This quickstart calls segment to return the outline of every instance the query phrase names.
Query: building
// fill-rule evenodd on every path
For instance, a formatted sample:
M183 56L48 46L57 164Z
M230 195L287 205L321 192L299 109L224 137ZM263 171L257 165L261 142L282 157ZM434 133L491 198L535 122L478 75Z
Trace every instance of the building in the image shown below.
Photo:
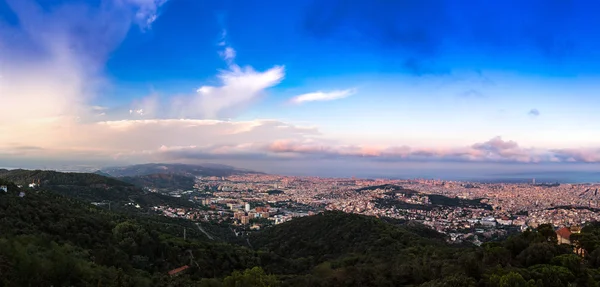
M250 220L249 216L243 216L241 219L241 223L244 225L248 225Z
M494 217L485 217L481 219L481 224L485 226L494 227L496 226L496 221Z
M251 204L247 203L245 205L245 211L248 212L250 211L250 205Z
M513 221L509 218L505 216L501 217L503 218L496 219L496 222L501 225L512 225L513 223Z
M562 227L564 228L561 228L556 231L558 244L571 244L570 237L572 233L570 229L566 227Z
M2 185L1 187L0 185L0 191L7 192L8 192L8 187L6 185Z
M254 209L258 212L269 212L269 208L267 207L257 207Z
M241 211L238 211L234 213L234 219L242 220L240 219L247 214L244 213L246 212Z
M184 271L188 269L189 269L189 267L188 265L184 265L184 266L174 269L168 272L169 276L175 276L179 275Z

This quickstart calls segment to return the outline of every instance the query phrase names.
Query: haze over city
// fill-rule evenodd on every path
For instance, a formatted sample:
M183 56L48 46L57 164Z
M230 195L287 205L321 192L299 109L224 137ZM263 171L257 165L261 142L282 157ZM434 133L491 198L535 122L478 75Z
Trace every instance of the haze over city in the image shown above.
M468 180L499 178L546 178L559 181L596 181L600 158L598 75L600 60L598 3L591 1L462 1L460 6L446 1L252 1L193 1L163 0L61 1L0 0L0 167L71 169L153 162L222 163L271 173L301 175L379 177L419 177Z

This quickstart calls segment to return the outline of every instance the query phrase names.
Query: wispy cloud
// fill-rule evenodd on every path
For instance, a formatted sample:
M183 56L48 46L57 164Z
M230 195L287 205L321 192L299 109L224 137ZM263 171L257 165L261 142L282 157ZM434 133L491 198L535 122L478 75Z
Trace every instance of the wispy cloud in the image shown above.
M102 161L118 155L137 154L139 161L160 153L159 148L165 146L223 146L229 143L255 142L264 144L281 138L300 137L305 134L315 134L313 130L275 121L227 122L200 119L219 117L225 110L234 112L264 94L264 90L282 81L284 74L284 66L275 66L264 71L257 71L250 66L243 67L235 64L235 49L224 45L223 57L227 64L227 69L218 71L216 77L221 84L200 86L196 93L168 100L155 94L143 99L137 100L119 110L94 104L97 87L106 83L102 71L109 54L120 44L132 26L147 27L158 17L160 9L166 1L134 0L119 0L96 7L83 2L78 5L59 5L49 10L41 9L35 2L27 0L9 0L10 7L19 19L19 26L0 25L0 100L4 109L0 116L0 148L4 157L18 157L22 159L51 158L66 160L76 157ZM23 146L36 146L40 149L24 149Z
M90 107L99 87L107 82L102 73L109 54L123 41L129 30L142 16L156 19L159 7L166 1L130 0L108 1L96 6L81 2L56 3L49 9L43 9L36 2L29 0L8 0L8 7L18 19L18 25L0 23L0 44L0 98L5 111L0 114L0 125L34 121L58 117L87 117L89 113L95 114L99 112Z
M357 89L352 88L354 89L338 90L328 92L324 92L320 91L316 92L308 93L296 96L291 99L291 103L299 104L307 102L320 101L330 101L345 98L354 94L357 92Z
M216 86L202 86L196 90L196 95L177 98L173 103L174 113L180 117L205 118L214 118L232 116L239 111L262 95L266 89L274 86L281 82L285 74L284 66L275 66L265 71L257 71L248 66L243 68L233 64L226 70L221 70L217 76L222 85Z
M222 59L225 60L228 65L234 65L234 61L236 56L236 51L228 44L227 37L227 30L223 29L221 33L221 38L218 43L218 46L223 47L225 48L223 49L218 52Z
M258 142L233 144L221 146L188 146L184 147L180 146L171 148L164 146L158 152L163 158L180 159L186 158L207 159L230 159L240 155L245 159L269 159L273 160L282 159L310 160L331 159L360 159L373 161L396 162L432 161L449 162L482 162L505 163L554 163L561 162L600 163L600 149L584 149L554 150L520 147L515 141L506 141L498 136L487 141L463 147L435 147L383 146L340 145L327 144L322 141L304 137L295 139L280 139L267 144Z
M228 62L232 62L235 59L236 55L236 51L231 47L226 47L224 51L221 52L221 54L224 60Z
M138 8L135 15L136 23L144 30L149 29L159 16L160 8L169 0L121 0L128 4L133 5Z
M229 45L227 40L228 34L224 29L221 34L221 39L217 45L224 48L218 53L226 63L228 68L218 72L217 78L220 82L220 85L211 86L207 85L198 88L195 95L183 96L177 97L171 104L171 108L167 113L169 116L182 118L216 118L233 116L249 104L256 100L264 94L265 90L278 84L282 81L285 76L285 70L284 66L275 66L264 71L257 71L253 68L249 66L241 67L235 62L236 54L236 50Z

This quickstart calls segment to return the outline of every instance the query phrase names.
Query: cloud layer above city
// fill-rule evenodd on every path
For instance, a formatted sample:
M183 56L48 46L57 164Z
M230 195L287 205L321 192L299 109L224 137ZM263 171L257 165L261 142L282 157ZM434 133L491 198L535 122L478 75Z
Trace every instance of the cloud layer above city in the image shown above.
M407 7L381 4L370 6L364 1L353 2L344 13L336 11L335 1L321 7L295 4L298 12L268 18L269 12L248 9L247 5L187 4L173 0L127 0L37 2L32 0L9 0L0 5L0 129L0 162L57 162L74 160L100 165L153 162L235 162L250 168L254 162L302 162L297 169L309 169L323 161L351 161L355 165L399 162L561 164L577 163L600 164L600 141L595 124L600 118L591 107L600 102L592 93L598 88L597 69L591 66L600 59L595 50L600 44L558 26L546 27L540 23L553 18L567 27L587 27L599 21L585 13L586 5L552 4L537 13L535 9L543 3L510 7L498 4L503 14L522 12L534 16L524 27L509 25L508 32L497 28L510 20L464 15L466 24L456 20L463 12L452 10L444 0ZM501 47L507 47L497 60L482 53L466 54L470 50L497 51ZM418 28L402 28L397 16L415 15L402 20ZM385 12L381 18L373 19L364 9ZM419 15L440 16L426 24ZM481 23L482 31L469 29L474 22ZM535 41L529 42L522 32L527 30ZM196 10L202 20L190 17ZM464 43L465 52L454 49ZM495 7L480 6L483 12ZM553 32L564 36L558 41Z

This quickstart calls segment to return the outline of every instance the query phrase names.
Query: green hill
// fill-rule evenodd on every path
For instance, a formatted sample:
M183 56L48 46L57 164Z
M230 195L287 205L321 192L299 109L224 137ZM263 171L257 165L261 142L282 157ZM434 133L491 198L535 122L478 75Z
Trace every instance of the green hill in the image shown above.
M131 176L119 177L118 179L123 181L129 183L142 187L162 189L187 190L192 189L195 183L194 177L175 174L151 174L149 175Z
M600 224L589 224L570 239L587 250L584 258L574 254L570 246L556 244L555 230L550 225L540 225L537 230L529 230L501 242L487 243L480 247L448 246L435 231L427 231L420 226L399 221L338 212L327 212L317 215L299 218L251 234L247 241L238 245L218 240L210 240L190 221L143 214L115 212L96 207L72 197L41 189L33 190L24 189L26 195L20 198L18 186L0 179L0 185L9 185L9 192L0 192L0 286L493 286L597 286L600 281ZM185 265L190 267L179 276L170 278L166 272ZM185 229L187 238L182 238Z
M182 164L172 164L150 163L148 164L142 164L119 167L105 168L99 171L105 174L109 174L116 177L149 175L156 174L174 174L192 177L199 176L226 176L239 174L260 173L258 172L233 167L225 165L211 164L196 165Z
M0 193L0 267L0 286L191 286L191 281L201 282L201 278L225 277L235 270L243 270L257 265L260 260L253 251L244 247L208 240L190 221L154 216L136 216L114 213L74 199L47 191L27 192L24 198L18 196L19 189ZM168 278L167 271L189 264L190 269L185 276L176 280ZM186 228L187 240L183 239L183 229Z
M133 184L122 181L121 180L92 173L71 173L43 170L26 170L19 169L15 170L0 170L0 179L13 182L27 189L30 183L40 184L38 188L51 191L74 198L89 202L109 202L114 203L111 207L119 208L128 203L138 204L145 209L152 206L159 205L167 205L175 207L191 207L195 205L187 201L159 194L146 192Z
M443 244L442 242L423 238L405 228L389 224L377 218L354 214L349 214L338 211L331 211L312 216L299 218L257 234L251 238L253 246L270 250L282 255L293 258L306 257L313 257L317 263L328 258L333 258L350 253L365 253L386 255L391 251L398 252L408 247L412 247Z
M600 261L600 225L589 225L573 238L590 252L584 259L575 254L570 246L556 244L555 230L550 225L542 225L536 230L529 230L501 242L487 243L481 247L451 246L438 239L434 232L426 232L419 227L400 223L394 220L380 220L376 218L338 212L326 212L319 215L295 219L253 235L250 240L254 247L291 259L297 264L302 262L306 268L291 272L282 268L273 272L286 275L280 276L288 286L492 286L598 286Z
M119 180L92 173L82 173L60 172L48 170L25 170L21 169L11 170L2 169L0 172L0 178L13 182L17 184L26 185L30 183L36 183L52 185L88 186L99 186L106 185L131 187L132 185Z
M299 218L252 235L250 241L255 248L271 251L280 256L303 262L307 268L295 271L303 275L289 275L289 283L295 286L394 286L423 283L448 274L461 271L457 259L459 250L449 246L439 239L422 237L413 231L414 229L401 225L392 224L374 217L332 211L313 216ZM430 269L433 265L438 266L445 265L447 270ZM424 264L423 257L437 254ZM285 273L284 269L277 271Z

